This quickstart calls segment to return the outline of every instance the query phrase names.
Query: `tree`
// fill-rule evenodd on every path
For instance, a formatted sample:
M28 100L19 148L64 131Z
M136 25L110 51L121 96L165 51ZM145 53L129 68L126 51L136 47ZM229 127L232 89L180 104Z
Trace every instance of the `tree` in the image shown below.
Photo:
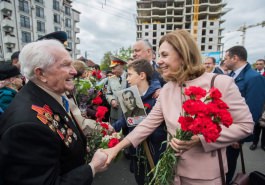
M122 49L121 47L116 55L117 57L125 61L127 61L130 57L131 59L132 52L132 48L130 47L129 46L126 50L123 46Z
M126 49L123 47L121 48L117 51L112 53L111 51L106 52L104 55L103 59L101 60L100 69L104 71L109 70L109 66L111 62L110 58L110 54L111 55L115 56L125 61L127 61L130 57L131 59L132 51L131 47L129 47Z
M100 68L103 72L104 71L108 70L111 62L110 57L112 55L111 51L109 51L105 53L103 59L101 61Z

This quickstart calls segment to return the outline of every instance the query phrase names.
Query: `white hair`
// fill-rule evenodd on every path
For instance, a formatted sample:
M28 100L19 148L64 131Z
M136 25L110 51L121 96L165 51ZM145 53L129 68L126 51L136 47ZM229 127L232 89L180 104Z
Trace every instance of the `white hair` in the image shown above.
M21 73L29 80L33 80L35 77L34 73L34 69L38 67L41 68L46 68L50 65L54 63L56 59L53 52L55 48L60 49L65 49L64 47L59 41L55 40L40 40L42 41L38 41L30 43L23 47L21 51L19 56L19 60L21 64Z

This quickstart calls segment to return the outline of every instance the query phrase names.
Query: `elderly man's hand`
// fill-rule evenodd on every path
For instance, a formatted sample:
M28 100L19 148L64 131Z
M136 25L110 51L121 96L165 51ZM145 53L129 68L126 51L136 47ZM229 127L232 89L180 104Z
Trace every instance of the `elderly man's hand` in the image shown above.
M118 106L118 102L116 100L112 100L111 102L111 106L114 108L117 108Z
M89 163L94 167L95 173L104 171L108 168L107 167L105 164L107 160L108 157L106 153L102 152L99 148L94 155L91 162Z

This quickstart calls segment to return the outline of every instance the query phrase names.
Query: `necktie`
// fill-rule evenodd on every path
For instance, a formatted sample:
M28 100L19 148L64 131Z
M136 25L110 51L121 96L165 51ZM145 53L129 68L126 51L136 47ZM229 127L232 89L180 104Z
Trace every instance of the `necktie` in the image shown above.
M235 72L233 70L229 75L230 77L234 77L235 76Z
M65 96L62 96L62 102L65 109L68 114L69 111L69 103Z

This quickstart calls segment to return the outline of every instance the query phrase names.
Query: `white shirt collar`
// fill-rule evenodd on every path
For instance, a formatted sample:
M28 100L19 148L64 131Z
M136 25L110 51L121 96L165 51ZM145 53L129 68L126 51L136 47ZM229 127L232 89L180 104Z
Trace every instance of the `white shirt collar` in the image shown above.
M234 71L235 75L232 77L235 79L245 67L247 64L246 62L246 64L242 66Z

